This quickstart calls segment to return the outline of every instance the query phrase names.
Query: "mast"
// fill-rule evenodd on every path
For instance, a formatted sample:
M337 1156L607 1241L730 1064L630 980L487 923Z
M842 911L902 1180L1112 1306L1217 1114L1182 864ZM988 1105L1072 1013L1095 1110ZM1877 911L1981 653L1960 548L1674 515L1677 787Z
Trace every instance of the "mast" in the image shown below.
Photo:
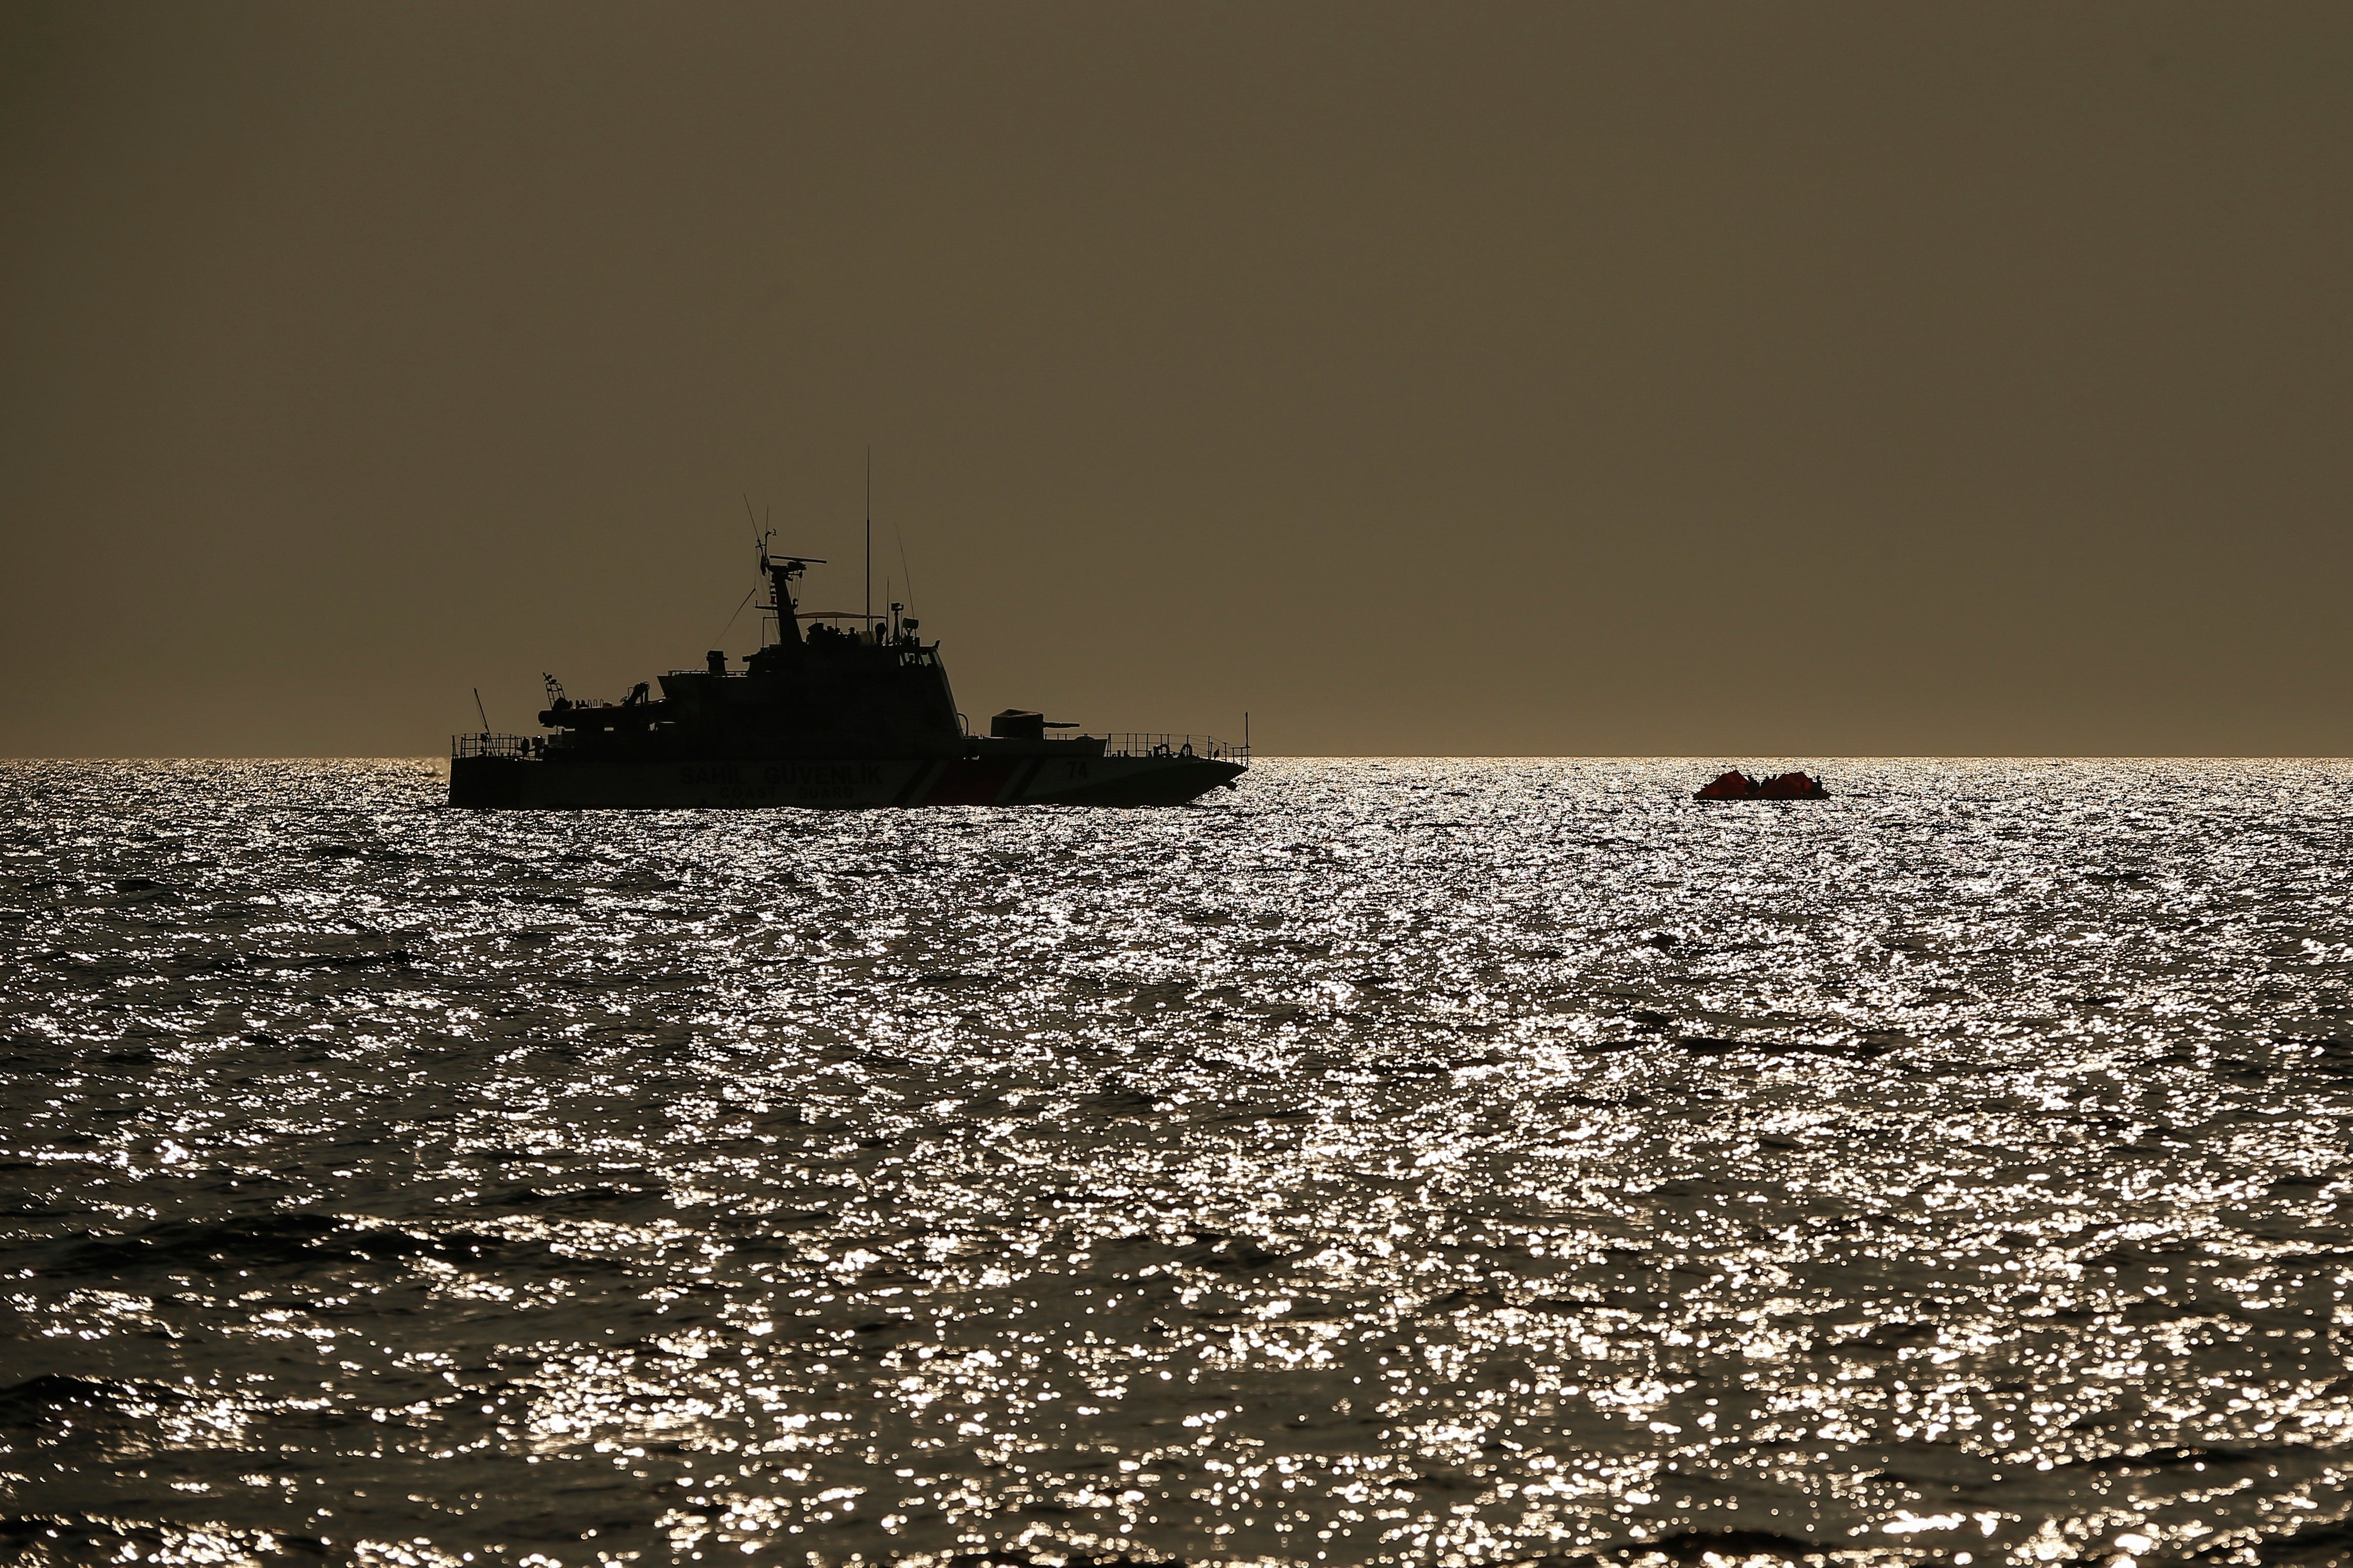
M865 511L864 616L870 641L873 636L873 624L871 585L871 445L867 451Z
M778 622L776 645L805 646L798 624L797 598L791 586L793 580L802 575L807 563L823 563L820 558L771 555L765 536L761 542L760 569L770 579L772 612Z

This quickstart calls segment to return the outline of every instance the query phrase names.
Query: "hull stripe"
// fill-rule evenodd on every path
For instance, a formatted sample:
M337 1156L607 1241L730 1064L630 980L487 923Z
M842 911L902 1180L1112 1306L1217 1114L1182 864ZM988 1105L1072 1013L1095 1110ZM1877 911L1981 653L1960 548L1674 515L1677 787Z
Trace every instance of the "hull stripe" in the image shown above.
M959 759L944 765L937 780L921 800L927 805L985 805L994 804L1002 797L1005 784L1016 769L1012 762L973 759Z
M922 799L937 780L946 764L934 764L917 770L910 778L908 782L892 800L891 805L895 807L903 807Z

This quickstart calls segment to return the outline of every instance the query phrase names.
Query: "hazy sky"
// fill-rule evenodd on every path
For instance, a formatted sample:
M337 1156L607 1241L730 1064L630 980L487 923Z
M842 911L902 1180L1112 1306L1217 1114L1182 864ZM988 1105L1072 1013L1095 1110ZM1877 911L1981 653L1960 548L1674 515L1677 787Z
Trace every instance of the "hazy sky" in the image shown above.
M785 543L845 563L812 574L815 607L855 606L863 454L876 449L877 573L904 579L973 716L1018 703L1100 727L1239 730L1275 752L2353 753L2353 6L2285 4L937 5L34 5L0 8L0 753L28 754L430 753L484 701L500 728L528 727L543 669L591 696L699 660L753 579L742 492L772 511Z

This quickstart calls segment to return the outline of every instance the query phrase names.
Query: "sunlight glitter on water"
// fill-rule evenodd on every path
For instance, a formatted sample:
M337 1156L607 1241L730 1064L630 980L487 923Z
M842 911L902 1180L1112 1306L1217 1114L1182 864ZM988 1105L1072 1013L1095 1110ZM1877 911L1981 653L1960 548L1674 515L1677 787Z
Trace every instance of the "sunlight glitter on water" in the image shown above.
M1691 763L1282 763L1184 812L450 814L432 763L18 764L0 771L10 823L0 893L7 1025L0 1481L31 1560L267 1561L290 1549L380 1563L595 1561L1370 1563L2329 1561L2347 1549L2346 1112L2353 1108L2344 764L1849 763L1828 803L1700 807Z

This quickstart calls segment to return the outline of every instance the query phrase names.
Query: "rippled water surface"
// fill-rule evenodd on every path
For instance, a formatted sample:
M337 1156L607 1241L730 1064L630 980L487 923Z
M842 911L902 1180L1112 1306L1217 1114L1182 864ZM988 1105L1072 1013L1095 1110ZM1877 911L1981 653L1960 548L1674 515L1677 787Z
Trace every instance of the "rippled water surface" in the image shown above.
M442 810L438 763L5 765L0 842L0 1552L39 1562L1045 1563L2332 1563L2352 1558L2347 1121L2353 1103L2346 764L1883 763L1835 768L1832 802L1701 807L1694 763L1276 762L1190 810L472 814Z

